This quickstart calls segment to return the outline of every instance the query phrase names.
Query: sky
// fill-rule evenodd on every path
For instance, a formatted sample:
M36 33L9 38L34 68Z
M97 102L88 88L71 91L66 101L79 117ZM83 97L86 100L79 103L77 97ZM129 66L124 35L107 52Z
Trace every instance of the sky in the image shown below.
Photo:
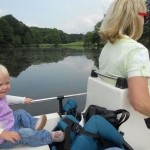
M0 17L9 14L13 15L16 19L22 22L29 27L34 26L42 28L57 28L57 29L69 34L74 33L80 33L84 34L88 32L89 31L93 31L95 26L97 22L101 21L109 6L112 0L0 0Z

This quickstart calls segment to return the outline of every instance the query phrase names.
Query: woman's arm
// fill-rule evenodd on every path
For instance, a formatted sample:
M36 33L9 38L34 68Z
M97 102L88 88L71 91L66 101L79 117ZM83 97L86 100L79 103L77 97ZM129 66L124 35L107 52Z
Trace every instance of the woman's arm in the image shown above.
M150 117L150 97L148 87L148 78L144 77L136 76L138 77L132 77L128 78L128 82L129 98L130 102L134 109L139 112L146 116Z

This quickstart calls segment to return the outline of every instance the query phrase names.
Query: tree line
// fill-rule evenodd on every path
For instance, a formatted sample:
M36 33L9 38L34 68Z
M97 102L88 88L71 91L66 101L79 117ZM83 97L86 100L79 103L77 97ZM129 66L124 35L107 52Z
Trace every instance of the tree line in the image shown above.
M70 43L80 41L82 41L83 35L84 34L69 34L65 33L62 31L55 28L53 29L47 28L29 27L24 24L20 21L19 21L11 15L7 15L0 18L0 47L5 47L26 45L37 44L56 44L54 45Z
M31 45L36 44L36 45L41 44L53 44L57 46L59 44L65 44L74 42L83 41L83 45L86 47L94 47L98 48L103 47L104 43L100 38L99 33L99 29L101 25L102 21L99 21L94 27L93 31L90 31L85 34L69 34L65 33L61 30L54 28L53 29L49 28L29 27L24 24L20 21L19 21L11 15L7 15L0 18L0 47L17 46L27 45ZM146 18L144 26L144 31L142 36L139 41L140 42L150 49L150 16ZM150 14L150 0L146 0L148 11Z

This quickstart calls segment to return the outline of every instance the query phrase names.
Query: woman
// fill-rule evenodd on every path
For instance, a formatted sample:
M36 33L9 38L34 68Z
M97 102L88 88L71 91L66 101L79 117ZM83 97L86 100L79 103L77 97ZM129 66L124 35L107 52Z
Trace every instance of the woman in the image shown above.
M99 67L100 73L113 77L122 77L127 79L128 84L129 96L130 102L134 109L139 112L146 116L150 117L150 97L148 87L148 79L150 76L150 64L148 50L141 44L136 41L141 37L143 31L144 21L144 17L149 16L146 9L146 5L144 0L114 0L110 7L109 6L108 12L105 17L102 23L100 30L100 34L101 38L107 42L103 49L99 58ZM115 81L107 81L113 84L115 84Z

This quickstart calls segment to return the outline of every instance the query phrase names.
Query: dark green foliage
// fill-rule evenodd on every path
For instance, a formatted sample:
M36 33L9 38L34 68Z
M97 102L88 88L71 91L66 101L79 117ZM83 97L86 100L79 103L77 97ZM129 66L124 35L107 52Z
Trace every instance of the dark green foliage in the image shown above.
M98 22L94 27L94 31L90 32L87 32L85 36L84 37L84 42L85 46L89 47L91 45L95 45L97 48L98 49L103 46L103 44L100 38L99 33L99 29L101 25L102 21Z
M8 21L3 18L0 18L0 44L1 46L5 46L12 45L14 41L14 36L13 38L14 32L14 31L12 27L9 23Z
M139 41L143 44L150 50L150 0L147 0L146 2L147 6L148 14L149 12L149 17L146 17L144 27L144 31L142 36Z
M94 26L94 30L88 32L84 35L85 34L69 34L65 33L62 31L55 28L54 29L48 28L29 27L24 24L16 19L11 15L7 15L0 18L0 47L17 46L25 45L29 46L31 44L37 44L35 45L42 44L53 44L57 46L59 44L64 44L76 42L81 41L83 41L85 47L89 47L93 46L97 48L101 48L104 44L101 40L99 34L99 29L101 25L102 21L100 21ZM146 18L143 35L139 41L140 42L150 49L150 16ZM149 14L150 15L150 4L150 0L146 0L146 2Z
M0 18L0 47L17 46L26 45L28 46L32 44L43 44L41 43L48 44L52 44L56 45L60 44L64 44L72 42L82 41L83 34L69 34L65 33L62 31L55 28L53 29L47 28L29 27L19 21L11 15L7 15Z
M23 44L31 44L32 40L33 36L32 38L32 33L30 28L25 25L21 22L20 22L11 15L7 15L0 18L0 47L18 46L19 46Z

